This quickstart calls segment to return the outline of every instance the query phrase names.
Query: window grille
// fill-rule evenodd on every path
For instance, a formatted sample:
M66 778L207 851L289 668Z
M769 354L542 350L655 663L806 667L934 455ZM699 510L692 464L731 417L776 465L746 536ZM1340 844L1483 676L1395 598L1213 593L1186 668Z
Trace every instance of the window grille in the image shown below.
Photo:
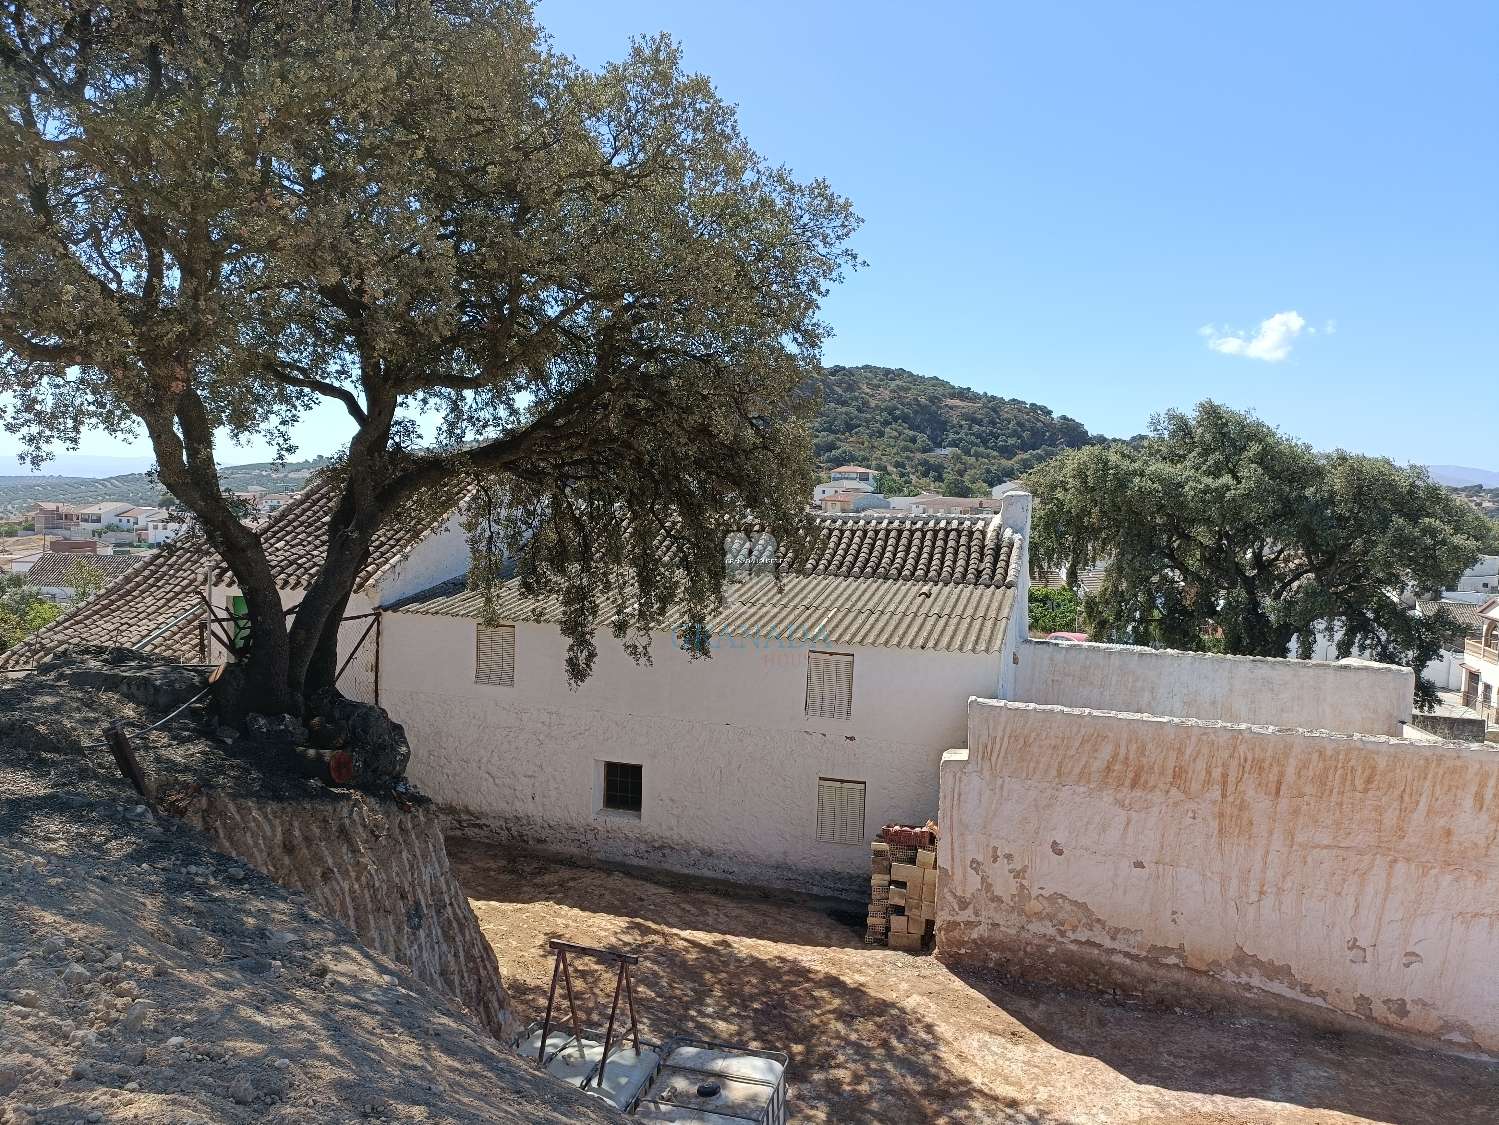
M640 813L643 802L643 767L638 764L604 762L603 807L609 810Z

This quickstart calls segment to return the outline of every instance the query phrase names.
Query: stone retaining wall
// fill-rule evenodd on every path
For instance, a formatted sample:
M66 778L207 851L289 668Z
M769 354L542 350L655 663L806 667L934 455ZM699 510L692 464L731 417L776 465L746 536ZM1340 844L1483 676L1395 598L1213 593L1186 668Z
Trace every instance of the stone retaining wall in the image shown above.
M428 802L402 804L344 790L319 799L277 801L227 796L201 788L167 804L186 822L206 833L216 849L247 862L286 887L305 893L315 908L350 927L365 944L402 962L420 979L454 998L500 1039L509 1040L513 1020L495 959L463 892L450 871L438 813Z

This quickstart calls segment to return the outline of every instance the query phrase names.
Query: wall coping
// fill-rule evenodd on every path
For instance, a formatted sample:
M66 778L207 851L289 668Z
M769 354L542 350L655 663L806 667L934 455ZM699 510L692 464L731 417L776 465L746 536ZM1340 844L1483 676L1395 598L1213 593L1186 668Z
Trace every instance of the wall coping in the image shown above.
M1414 673L1404 665L1388 664L1357 657L1350 657L1334 662L1305 660L1289 657L1273 657L1202 652L1103 642L1084 642L1038 638L1027 638L1022 644L1048 648L1118 652L1142 658L1168 658L1283 666L1294 665L1305 669L1377 671L1413 677Z
M974 708L985 707L1003 710L1044 712L1072 716L1085 720L1116 719L1207 729L1237 730L1271 738L1290 735L1333 743L1359 743L1375 749L1422 753L1462 753L1486 752L1493 755L1492 761L1499 765L1499 744L1437 739L1416 740L1386 735L1331 731L1322 729L1280 726L1110 710L972 697L970 701L970 731Z

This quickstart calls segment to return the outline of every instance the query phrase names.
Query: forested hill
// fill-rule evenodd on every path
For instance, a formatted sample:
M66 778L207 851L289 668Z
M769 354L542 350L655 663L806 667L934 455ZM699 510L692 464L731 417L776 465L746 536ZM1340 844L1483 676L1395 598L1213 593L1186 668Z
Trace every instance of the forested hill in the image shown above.
M1069 417L1054 414L1045 406L986 394L902 369L869 366L847 367L826 367L822 383L823 403L814 426L814 453L823 469L851 463L870 467L895 479L882 483L905 493L925 488L951 495L983 495L992 485L1013 479L1064 450L1103 440Z

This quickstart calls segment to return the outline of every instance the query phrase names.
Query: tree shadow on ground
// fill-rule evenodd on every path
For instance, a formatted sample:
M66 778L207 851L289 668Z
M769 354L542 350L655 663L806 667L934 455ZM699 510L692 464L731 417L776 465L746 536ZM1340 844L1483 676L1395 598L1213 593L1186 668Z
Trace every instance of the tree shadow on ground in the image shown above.
M947 1066L937 1026L875 993L797 959L774 954L756 956L722 937L685 935L645 921L631 921L612 938L611 945L644 955L634 977L636 1006L643 1037L657 1043L679 1034L721 1043L784 1051L790 1059L787 1077L795 1120L880 1123L983 1122L998 1125L1064 1125L1063 1121L1014 1099L999 1098ZM574 959L572 972L582 1020L589 1026L604 1026L614 983L613 969ZM546 1005L549 982L509 976L507 983L516 1006L539 1017ZM553 1020L565 1023L567 1007L559 997Z
M1194 1011L1120 1001L1091 992L1044 986L965 968L952 968L953 975L1061 1051L1097 1059L1138 1084L1172 1090L1288 1104L1409 1125L1492 1125L1499 1117L1499 1064L1421 1049L1380 1035L1320 1029L1281 1018L1230 1012Z

